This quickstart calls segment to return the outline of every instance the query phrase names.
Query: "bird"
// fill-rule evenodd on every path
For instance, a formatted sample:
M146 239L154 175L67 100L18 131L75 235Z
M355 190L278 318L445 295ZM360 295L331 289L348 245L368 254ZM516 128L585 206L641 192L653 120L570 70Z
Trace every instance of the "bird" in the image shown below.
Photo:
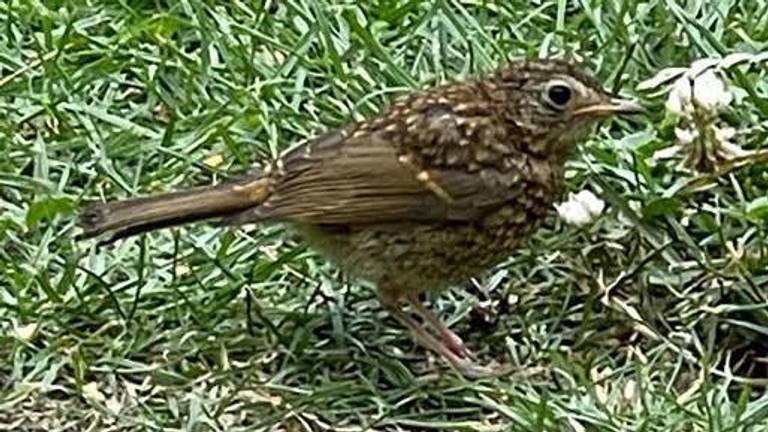
M382 307L410 331L415 341L443 357L458 373L471 378L496 374L500 368L477 363L477 356L421 299L426 292L448 289L493 267L511 255L543 222L563 188L565 162L601 119L644 111L638 102L609 92L581 66L567 61L550 59L513 60L486 74L400 94L374 116L328 131L289 147L275 160L244 174L215 184L156 195L85 205L79 214L80 239L99 237L105 243L166 227L210 219L226 225L281 223L293 228L299 237L349 275L375 284Z

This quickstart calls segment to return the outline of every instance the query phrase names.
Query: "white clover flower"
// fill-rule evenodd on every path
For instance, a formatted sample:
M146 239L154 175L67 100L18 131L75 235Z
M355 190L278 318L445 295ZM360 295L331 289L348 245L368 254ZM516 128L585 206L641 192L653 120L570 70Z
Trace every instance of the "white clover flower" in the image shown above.
M692 81L686 73L682 77L675 81L670 91L666 104L666 109L671 112L679 116L686 116L691 112L692 108L691 100L692 98Z
M591 220L589 213L581 204L570 200L555 205L558 214L563 221L571 225L581 226L589 224Z
M678 77L671 86L666 104L666 109L679 117L679 126L674 130L676 144L653 153L653 159L666 159L676 157L682 157L682 167L702 172L712 172L725 162L737 156L742 156L747 153L733 142L736 135L736 129L718 126L720 114L733 100L733 95L729 90L727 83L723 81L716 70L726 60L706 59L696 62ZM732 62L743 62L748 57L740 56L728 60Z
M588 211L593 217L599 216L603 211L605 207L605 202L597 197L595 194L588 190L583 190L578 193L574 197L576 201L582 203Z
M675 128L675 134L680 144L684 145L688 145L690 144L699 137L699 131L694 129Z
M713 70L709 69L694 77L689 73L684 74L673 83L666 104L666 110L679 116L689 118L695 113L697 109L702 110L708 115L714 115L730 104L733 99L732 93L728 91L726 84L717 76Z
M693 81L693 97L697 106L711 113L715 113L721 110L730 104L733 99L733 95L728 90L724 82L710 69L697 77Z
M730 144L732 139L736 137L736 129L731 127L720 128L718 127L713 127L714 134L716 139L718 143L723 144Z
M558 213L562 220L569 224L579 226L587 225L597 219L602 213L606 204L589 190L583 190L576 194L569 194L568 200L562 203L554 205Z
M735 128L729 127L720 128L715 126L712 126L716 146L718 147L725 158L731 158L745 155L749 153L743 149L738 145L733 143L732 141L735 137L737 132Z

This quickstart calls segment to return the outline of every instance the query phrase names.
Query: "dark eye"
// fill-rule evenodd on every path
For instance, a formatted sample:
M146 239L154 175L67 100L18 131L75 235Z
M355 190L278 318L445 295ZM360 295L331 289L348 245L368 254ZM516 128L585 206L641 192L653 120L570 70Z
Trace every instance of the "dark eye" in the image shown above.
M554 108L561 109L565 108L570 101L572 97L572 92L571 88L567 85L563 83L558 83L552 85L548 87L546 95L548 100L553 106Z

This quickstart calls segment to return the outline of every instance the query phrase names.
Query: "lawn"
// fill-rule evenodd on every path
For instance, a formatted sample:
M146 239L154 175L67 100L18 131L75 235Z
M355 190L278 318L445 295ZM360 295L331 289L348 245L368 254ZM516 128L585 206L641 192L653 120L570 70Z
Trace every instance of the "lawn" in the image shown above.
M676 160L659 160L653 153L674 144L677 119L665 110L666 86L637 86L668 67L689 67L695 60L768 50L768 0L702 0L374 1L284 0L180 1L10 0L0 4L0 328L0 430L29 431L321 431L768 431L768 172L765 158L733 165L714 174L683 169ZM139 195L217 181L272 159L293 143L375 113L396 93L491 71L511 58L553 56L583 62L608 88L639 99L649 110L645 117L602 124L568 164L567 191L593 190L608 206L596 223L580 228L563 224L554 210L542 229L502 265L454 290L432 297L433 306L485 361L510 363L515 372L498 378L466 380L419 346L382 310L371 287L344 276L280 225L229 229L203 224L153 233L100 248L93 241L75 242L74 212L84 202ZM719 120L737 130L733 142L745 150L763 150L768 140L768 73L765 62L730 66L722 73L735 97Z

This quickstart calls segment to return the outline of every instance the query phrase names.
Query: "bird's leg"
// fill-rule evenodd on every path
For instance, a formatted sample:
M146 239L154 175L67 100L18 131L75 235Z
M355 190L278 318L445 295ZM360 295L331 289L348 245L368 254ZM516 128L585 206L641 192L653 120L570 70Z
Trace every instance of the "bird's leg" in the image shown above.
M407 298L414 311L428 323L447 347L457 355L464 358L476 359L475 355L466 347L462 339L448 327L446 323L433 311L424 305L420 299L418 293L413 292L408 294Z
M379 293L382 304L393 317L410 330L415 340L420 344L434 351L443 357L459 372L463 375L469 377L485 377L496 374L493 369L475 364L471 359L459 355L447 346L445 342L437 338L425 330L423 326L402 310L398 297L385 290L379 289Z

